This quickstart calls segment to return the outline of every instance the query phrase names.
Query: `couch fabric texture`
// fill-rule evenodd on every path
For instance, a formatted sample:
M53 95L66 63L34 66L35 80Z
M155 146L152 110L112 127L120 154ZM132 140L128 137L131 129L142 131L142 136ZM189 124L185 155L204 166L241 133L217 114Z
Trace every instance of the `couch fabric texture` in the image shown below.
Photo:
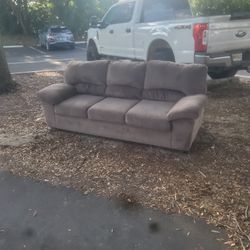
M42 102L48 126L55 128L77 132L147 144L185 151L189 151L201 125L206 101L206 85L207 67L200 65L184 65L160 61L139 62L121 61L111 61L102 60L91 62L71 62L67 67L64 75L65 83L51 85L39 91L38 95Z

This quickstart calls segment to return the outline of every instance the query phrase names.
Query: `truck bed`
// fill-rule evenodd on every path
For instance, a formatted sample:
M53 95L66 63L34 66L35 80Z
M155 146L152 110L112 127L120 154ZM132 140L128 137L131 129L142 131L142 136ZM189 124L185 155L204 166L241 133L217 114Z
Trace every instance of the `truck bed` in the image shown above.
M209 28L208 37L208 44L207 53L217 53L231 51L238 51L250 48L250 19L242 20L230 20L230 15L226 16L208 17Z

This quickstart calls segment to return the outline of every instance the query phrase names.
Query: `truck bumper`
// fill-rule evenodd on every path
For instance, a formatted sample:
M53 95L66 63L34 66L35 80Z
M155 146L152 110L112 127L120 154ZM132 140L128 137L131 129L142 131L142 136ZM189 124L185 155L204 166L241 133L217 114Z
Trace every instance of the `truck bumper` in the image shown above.
M194 62L197 64L204 64L208 66L217 66L230 67L232 64L231 58L232 57L228 56L212 57L208 55L203 55L197 54L196 56L195 54Z
M232 68L245 69L250 70L250 51L245 51L247 52L231 52L226 54L218 55L199 54L195 54L194 58L194 62L197 64L204 64L211 68L215 67ZM240 53L243 56L239 57Z

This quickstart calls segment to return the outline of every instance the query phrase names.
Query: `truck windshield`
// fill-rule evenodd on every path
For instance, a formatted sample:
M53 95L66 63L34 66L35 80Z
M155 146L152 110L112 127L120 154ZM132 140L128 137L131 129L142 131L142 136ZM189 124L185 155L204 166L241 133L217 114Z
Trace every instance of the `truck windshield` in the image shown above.
M155 22L167 20L172 19L184 18L188 18L192 16L191 11L188 0L144 0L144 6L142 15L141 20L143 22Z

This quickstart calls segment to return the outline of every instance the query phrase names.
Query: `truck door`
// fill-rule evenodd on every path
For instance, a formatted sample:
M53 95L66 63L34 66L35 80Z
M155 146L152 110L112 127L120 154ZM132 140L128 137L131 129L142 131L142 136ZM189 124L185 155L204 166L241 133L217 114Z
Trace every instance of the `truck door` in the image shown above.
M100 52L101 54L129 58L134 58L133 37L133 32L132 19L134 11L135 5L135 1L129 1L127 2L119 3L113 6L107 13L104 17L99 27L98 36L99 36Z

